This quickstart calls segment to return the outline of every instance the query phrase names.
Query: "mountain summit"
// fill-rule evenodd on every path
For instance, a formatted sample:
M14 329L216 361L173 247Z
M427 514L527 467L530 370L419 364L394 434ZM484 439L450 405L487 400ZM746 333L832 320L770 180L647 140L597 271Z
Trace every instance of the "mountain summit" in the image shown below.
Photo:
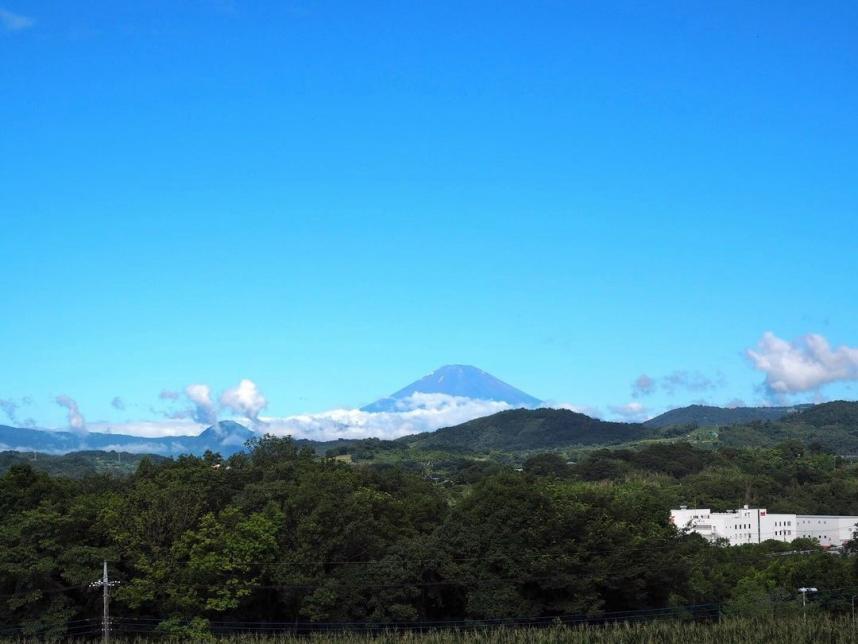
M469 365L446 365L387 397L378 400L362 408L363 411L372 412L398 411L402 409L405 402L415 393L439 394L508 403L513 406L522 407L534 407L540 404L540 400L498 379L485 371Z

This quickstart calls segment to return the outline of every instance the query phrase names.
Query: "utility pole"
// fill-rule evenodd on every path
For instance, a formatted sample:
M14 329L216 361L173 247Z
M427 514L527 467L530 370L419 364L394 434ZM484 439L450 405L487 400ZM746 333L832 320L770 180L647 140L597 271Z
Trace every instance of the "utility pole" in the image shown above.
M807 622L806 621L806 601L807 593L815 593L819 590L815 587L802 587L798 589L802 596L802 605L803 621Z
M101 579L90 584L91 589L101 587L103 592L103 605L102 632L103 644L109 644L110 632L109 601L110 600L109 591L110 587L118 585L119 581L110 581L108 574L108 565L106 559L103 562L103 574Z

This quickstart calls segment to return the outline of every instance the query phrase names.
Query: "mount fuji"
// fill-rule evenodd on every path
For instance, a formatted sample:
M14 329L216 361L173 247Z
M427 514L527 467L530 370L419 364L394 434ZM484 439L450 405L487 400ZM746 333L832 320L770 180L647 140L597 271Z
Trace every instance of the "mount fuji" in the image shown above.
M508 403L510 406L532 408L541 405L540 400L502 381L477 367L466 365L446 365L390 395L361 408L364 412L393 412L407 409L409 400L415 393L436 394Z

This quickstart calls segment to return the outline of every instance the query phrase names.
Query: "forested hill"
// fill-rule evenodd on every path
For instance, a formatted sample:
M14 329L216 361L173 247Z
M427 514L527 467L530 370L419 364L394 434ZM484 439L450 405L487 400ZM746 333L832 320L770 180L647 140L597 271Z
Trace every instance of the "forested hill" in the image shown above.
M721 428L718 433L718 442L722 445L732 447L771 447L786 441L798 441L806 445L814 445L836 454L853 456L858 455L858 402L836 401L812 406L790 415L779 421L754 422L742 425Z
M660 428L682 425L696 425L700 427L715 427L737 425L758 421L775 421L780 420L789 415L800 411L813 405L802 405L779 407L742 407L728 408L705 405L693 405L671 410L644 422L647 427Z
M815 405L809 405L796 414L784 419L787 422L794 424L806 424L814 427L847 426L858 432L858 402L841 400Z
M609 445L640 440L652 436L654 432L641 424L606 422L570 410L541 408L533 410L520 409L504 411L455 426L441 429L434 432L403 437L400 441L412 447L424 449L490 451L515 451L542 450L576 446Z

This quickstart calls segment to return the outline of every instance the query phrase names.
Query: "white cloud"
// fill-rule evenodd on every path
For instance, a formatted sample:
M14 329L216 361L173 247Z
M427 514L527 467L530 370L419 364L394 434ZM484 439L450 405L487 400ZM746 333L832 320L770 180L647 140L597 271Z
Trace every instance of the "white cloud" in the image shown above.
M12 32L24 30L31 27L35 24L35 20L29 17L14 13L10 11L0 8L0 23L4 30Z
M118 423L94 422L89 424L89 430L94 433L120 434L141 437L174 437L191 436L199 434L206 426L186 418L178 418L169 420L149 421L131 421Z
M459 424L477 418L513 408L507 403L438 394L418 393L400 402L398 411L388 412L368 412L357 409L336 409L318 413L279 417L258 417L257 431L281 436L285 435L316 440L335 440L339 438L359 438L376 437L390 439ZM155 421L143 421L116 423L90 423L90 432L120 434L142 437L177 437L198 435L208 423L200 423L185 416ZM568 406L576 411L587 413L590 409ZM204 391L199 389L197 399L205 401ZM256 400L256 406L261 402L250 396L245 402ZM234 418L239 422L244 422L244 418Z
M259 424L259 413L266 407L268 403L265 397L263 396L254 382L248 379L242 379L237 387L224 391L220 398L220 403L223 408L230 409L233 413L243 416L252 421L254 425Z
M69 428L74 431L81 434L85 434L87 430L86 422L84 417L80 411L76 401L67 395L63 394L56 397L55 402L59 405L67 409L67 419Z
M442 394L417 393L399 402L399 410L391 412L368 412L357 409L338 409L316 414L307 414L282 418L266 417L260 419L266 424L265 431L277 435L292 435L297 438L306 438L314 440L334 440L338 438L357 438L376 437L390 439L459 424L476 418L511 409L511 405L503 402L480 400Z
M771 332L766 331L755 348L749 349L745 352L756 368L765 373L764 386L770 394L785 395L818 390L821 386L838 381L858 380L858 348L852 348L845 345L832 349L827 339L819 334L809 334L794 342L781 339Z
M244 414L256 414L257 422L256 431L281 436L288 435L322 441L343 438L363 438L374 437L392 439L455 425L512 408L508 403L440 394L415 393L397 403L397 411L383 412L369 412L358 409L334 409L319 413L280 417L258 415L265 400L254 386L239 384L233 392L236 399L228 396L224 404ZM118 434L150 438L196 436L210 423L197 421L185 416L161 420L114 423L99 422L88 425L90 432ZM186 394L204 408L211 402L211 391L206 385L193 385ZM597 410L570 404L548 404L551 408L568 409L593 416L597 414ZM116 448L134 451L117 443ZM244 422L244 418L234 418L239 422Z
M185 389L185 394L192 403L194 407L191 413L193 419L199 423L208 424L216 424L218 417L217 410L211 396L211 389L208 385L202 384L190 384Z
M626 421L635 422L640 422L646 420L649 416L648 409L638 401L633 401L623 405L613 405L609 407L610 412Z

